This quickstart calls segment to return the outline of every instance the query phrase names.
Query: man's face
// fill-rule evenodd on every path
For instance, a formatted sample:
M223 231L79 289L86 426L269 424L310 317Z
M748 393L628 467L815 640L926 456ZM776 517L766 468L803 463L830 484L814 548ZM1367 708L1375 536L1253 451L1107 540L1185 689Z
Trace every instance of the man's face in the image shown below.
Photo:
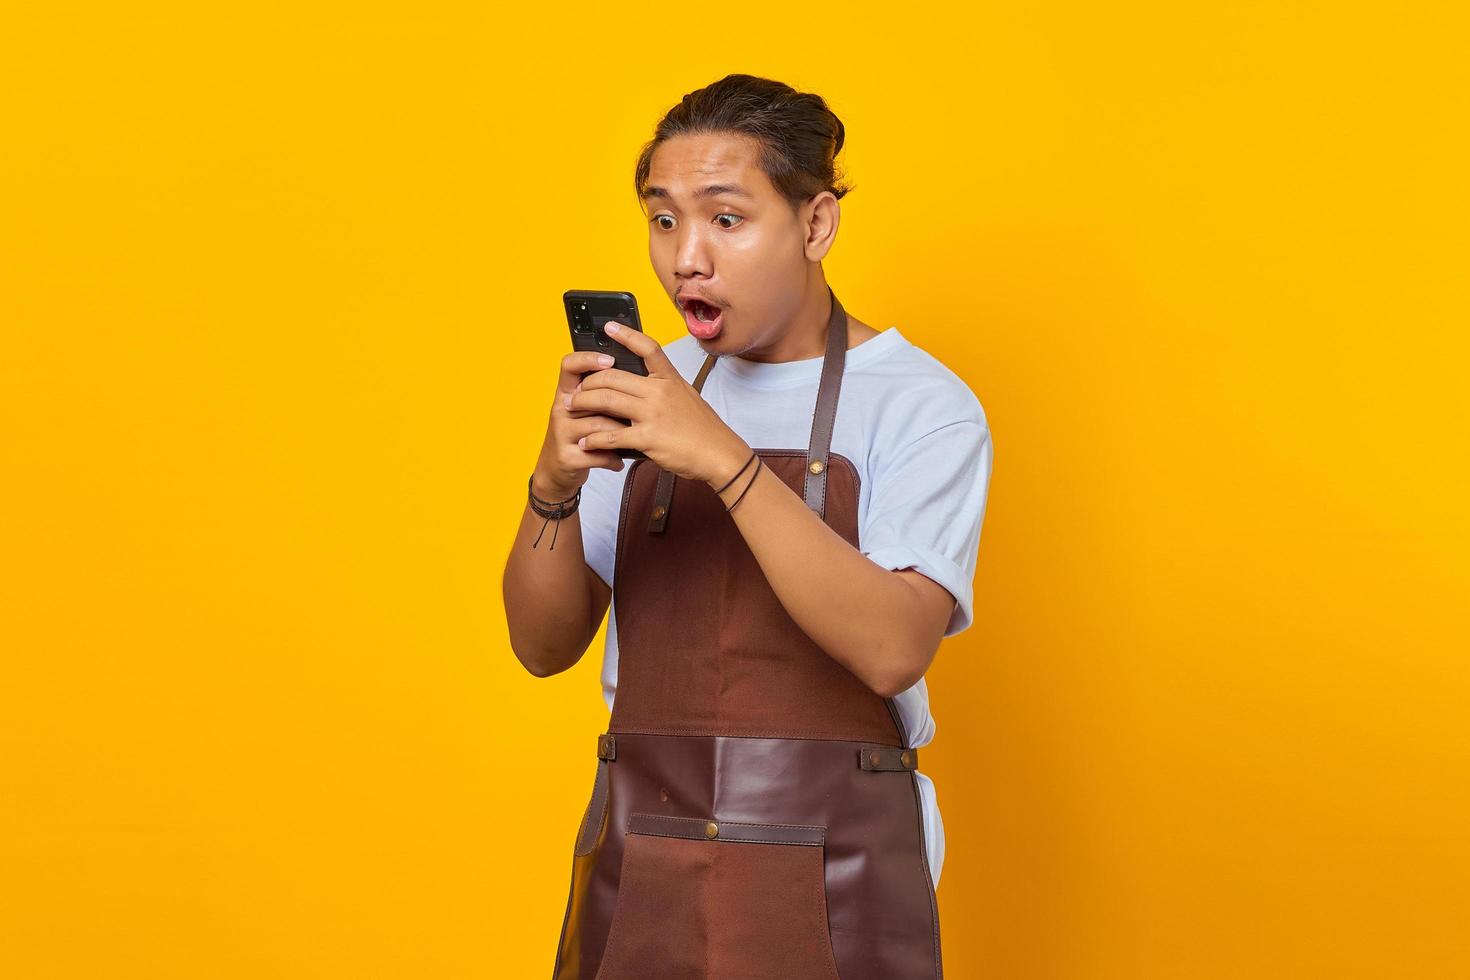
M649 221L649 253L654 270L702 348L725 356L770 344L797 314L813 264L804 249L810 202L795 213L758 165L758 143L735 134L675 136L659 146L652 155L644 203ZM680 294L703 297L713 308L681 301ZM715 319L701 323L700 314Z

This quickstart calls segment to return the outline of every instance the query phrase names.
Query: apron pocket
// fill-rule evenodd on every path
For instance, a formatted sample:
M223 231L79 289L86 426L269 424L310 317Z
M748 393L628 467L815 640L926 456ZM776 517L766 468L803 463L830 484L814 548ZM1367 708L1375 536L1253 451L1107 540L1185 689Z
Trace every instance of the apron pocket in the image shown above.
M820 826L716 821L633 812L624 839L621 875L608 939L596 980L760 980L839 980L828 926L824 866L825 828Z

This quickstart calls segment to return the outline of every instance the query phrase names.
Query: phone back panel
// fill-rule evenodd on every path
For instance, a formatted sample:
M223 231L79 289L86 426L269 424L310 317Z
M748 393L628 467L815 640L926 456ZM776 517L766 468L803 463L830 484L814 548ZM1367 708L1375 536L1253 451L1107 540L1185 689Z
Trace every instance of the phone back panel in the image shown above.
M646 366L638 355L607 335L604 326L611 319L642 332L636 300L631 293L622 291L570 290L563 294L574 350L606 353L615 357L614 368L642 376L647 376Z
M612 319L642 332L635 296L624 291L568 290L564 294L564 302L574 350L606 353L615 357L614 368L647 377L647 369L641 357L605 334L605 324ZM625 459L646 458L645 454L635 449L617 449L615 454ZM595 372L583 372L583 379Z

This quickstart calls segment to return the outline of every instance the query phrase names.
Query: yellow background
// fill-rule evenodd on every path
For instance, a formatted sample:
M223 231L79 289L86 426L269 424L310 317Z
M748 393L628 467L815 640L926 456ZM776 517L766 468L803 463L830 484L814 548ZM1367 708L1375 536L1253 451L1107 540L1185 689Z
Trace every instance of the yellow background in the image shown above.
M602 637L573 671L538 681L508 649L499 580L567 341L558 295L566 288L631 288L661 341L684 334L650 270L630 178L637 147L679 96L732 70L767 75L825 94L847 125L850 194L827 274L850 311L877 327L897 326L971 384L991 419L997 462L978 563L975 627L944 645L929 676L939 735L925 755L950 837L939 895L951 978L1463 977L1470 974L1467 356L1466 34L1452 4L1132 3L877 8L540 5L508 19L489 4L30 4L0 20L0 457L4 462L0 597L0 974L13 978L547 977L605 711L597 684Z

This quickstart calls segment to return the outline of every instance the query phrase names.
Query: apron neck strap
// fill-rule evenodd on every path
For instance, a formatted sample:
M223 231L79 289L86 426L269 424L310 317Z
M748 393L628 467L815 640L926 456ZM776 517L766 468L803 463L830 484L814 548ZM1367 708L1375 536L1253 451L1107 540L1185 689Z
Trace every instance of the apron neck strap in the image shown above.
M848 343L848 317L829 284L831 308L827 329L826 344L804 473L803 495L807 506L824 518L830 444ZM671 471L660 469L648 526L648 533L664 532L672 502L675 476ZM699 371L693 386L699 392L719 355L709 353Z
M848 345L848 320L844 309L829 284L831 307L826 333L826 344L808 448L804 482L805 503L820 516L824 516L828 460L837 404ZM699 392L719 355L709 352L696 377L692 387Z

